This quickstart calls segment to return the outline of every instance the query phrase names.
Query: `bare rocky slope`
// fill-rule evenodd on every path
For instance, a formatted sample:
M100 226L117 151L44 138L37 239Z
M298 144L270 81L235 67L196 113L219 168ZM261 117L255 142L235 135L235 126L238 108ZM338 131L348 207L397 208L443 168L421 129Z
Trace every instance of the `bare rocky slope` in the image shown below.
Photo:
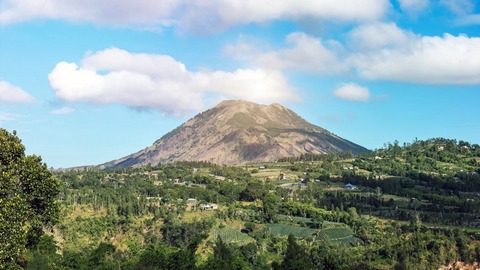
M348 151L356 154L368 151L367 149L337 136L322 128L309 123L292 111L278 104L266 105L261 105L245 101L227 100L208 110L201 113L162 137L151 146L131 155L104 164L105 167L116 167L139 166L176 161L207 161L219 164L241 164L249 162L271 162L283 157L298 156L304 153L312 153L317 154Z

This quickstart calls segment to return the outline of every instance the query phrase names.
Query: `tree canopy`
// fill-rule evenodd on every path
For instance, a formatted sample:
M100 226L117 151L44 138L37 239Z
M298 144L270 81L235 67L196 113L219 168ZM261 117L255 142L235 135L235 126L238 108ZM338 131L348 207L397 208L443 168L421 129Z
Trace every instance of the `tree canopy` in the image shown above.
M25 155L25 148L22 144L20 139L16 136L16 132L10 133L4 129L0 129L0 268L9 268L22 266L22 255L28 246L35 246L43 232L44 228L54 224L58 217L58 208L55 200L59 190L59 181L53 177L39 156L33 155Z

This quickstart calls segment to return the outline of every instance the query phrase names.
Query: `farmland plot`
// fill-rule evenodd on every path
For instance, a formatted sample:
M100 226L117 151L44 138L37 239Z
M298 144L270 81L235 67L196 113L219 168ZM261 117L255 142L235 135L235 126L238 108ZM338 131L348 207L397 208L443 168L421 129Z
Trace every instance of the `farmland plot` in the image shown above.
M316 230L306 227L300 227L291 225L283 224L265 224L265 228L269 229L271 235L274 236L287 236L291 234L292 234L296 237L303 238L310 236L314 234Z
M217 239L220 236L224 242L229 243L238 243L239 245L243 245L254 241L254 239L249 236L248 235L228 226L224 226L223 228L218 227L214 230L213 235L213 239Z

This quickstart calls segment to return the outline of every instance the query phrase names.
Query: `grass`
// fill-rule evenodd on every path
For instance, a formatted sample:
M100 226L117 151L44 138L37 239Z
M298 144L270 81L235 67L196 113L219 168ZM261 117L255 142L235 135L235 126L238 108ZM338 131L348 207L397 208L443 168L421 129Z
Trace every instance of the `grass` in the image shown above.
M193 212L191 211L187 211L183 214L182 218L183 220L188 222L193 220L196 219L202 219L208 217L212 217L215 215L216 211L197 211Z
M267 228L272 236L289 236L287 235L293 234L295 237L304 238L311 236L315 233L316 230L306 227L300 227L291 225L283 224L265 224L264 227Z
M330 228L321 230L318 234L319 237L328 240L332 241L340 239L347 237L353 236L353 233L351 229L346 227L338 227L336 228Z
M239 112L232 117L228 120L227 124L228 124L234 127L240 128L244 128L252 126L254 126L256 123L255 119L250 116L247 113Z
M239 231L229 226L224 225L222 226L218 226L213 232L212 239L217 239L217 237L221 237L224 242L229 243L236 243L240 245L244 245L255 241L254 239L246 234Z
M251 175L257 178L262 178L262 179L266 177L270 179L278 179L279 174L283 171L280 169L273 169L267 168L269 169L261 169L256 173L254 173Z
M343 227L347 227L349 226L344 223L338 222L324 221L322 222L322 226L324 229L335 228Z
M334 228L330 228L321 230L318 234L318 238L316 239L334 243L347 246L354 246L358 245L359 241L360 240L356 237L355 237L351 229L347 227L338 227Z

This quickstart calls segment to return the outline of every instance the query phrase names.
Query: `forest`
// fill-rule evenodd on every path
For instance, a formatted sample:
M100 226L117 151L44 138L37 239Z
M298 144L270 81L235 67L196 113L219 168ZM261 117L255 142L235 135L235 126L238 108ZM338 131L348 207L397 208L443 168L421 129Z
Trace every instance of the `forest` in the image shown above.
M400 145L398 141L387 143L382 148L357 156L347 153L313 155L285 158L273 163L226 166L203 162L181 162L111 170L89 167L71 170L48 170L38 156L26 156L20 138L3 130L0 134L1 153L0 198L0 268L11 269L435 269L455 265L477 265L480 260L480 145L443 138L418 140Z

